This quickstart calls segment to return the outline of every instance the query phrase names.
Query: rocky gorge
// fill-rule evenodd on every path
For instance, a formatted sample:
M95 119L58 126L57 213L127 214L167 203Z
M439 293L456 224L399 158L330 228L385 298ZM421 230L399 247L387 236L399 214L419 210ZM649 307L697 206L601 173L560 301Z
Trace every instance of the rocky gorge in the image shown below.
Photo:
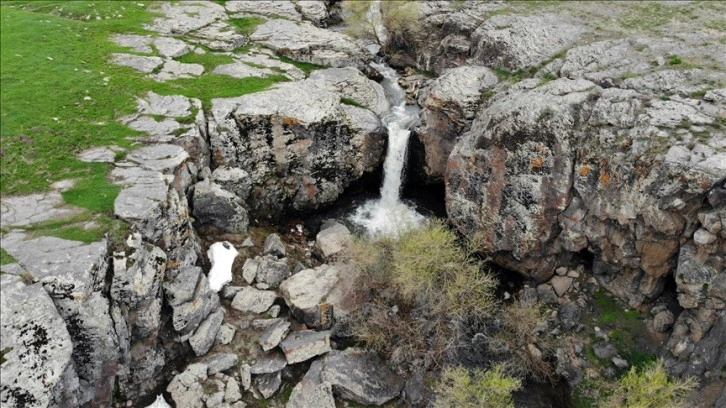
M348 297L354 266L339 255L354 238L347 218L309 224L306 217L328 211L356 185L378 184L390 133L383 118L391 107L366 41L357 40L339 29L344 16L337 1L160 2L160 16L148 28L154 35L117 34L113 40L131 51L112 55L112 63L129 66L159 81L203 75L205 66L174 60L187 53L221 53L236 60L214 70L232 78L284 76L286 81L260 92L204 102L180 95L139 94L137 113L120 121L146 135L121 159L106 147L82 153L86 160L113 162L112 181L123 187L114 204L114 215L130 224L132 233L119 242L110 239L89 244L52 237L32 237L18 227L58 216L61 185L52 193L2 198L2 247L18 261L1 267L2 405L11 407L146 406L159 396L178 407L335 407L346 401L364 405L433 406L436 396L421 372L400 372L362 344L350 346L350 327L368 300ZM421 1L410 22L385 41L378 56L404 72L399 81L410 104L420 107L420 122L412 124L405 184L416 189L443 187L447 221L518 284L503 285L502 300L546 303L553 314L536 330L538 337L558 339L551 351L557 381L574 388L593 372L586 359L588 348L604 363L598 375L607 376L632 364L613 344L615 336L587 324L585 316L600 297L610 295L642 314L639 330L649 333L671 376L697 376L706 396L692 406L723 406L726 362L726 85L723 29L674 20L652 30L597 23L594 14L603 12L603 19L626 20L624 9L581 3L539 9L496 2ZM210 286L215 241L235 250L231 281L218 291ZM471 347L459 357L473 365L486 358L484 332L466 338ZM249 37L235 32L226 20L251 15L264 19ZM543 340L523 345L532 354L544 354ZM309 74L289 60L317 65ZM545 406L572 406L567 396ZM245 53L232 52L247 44L255 46ZM709 9L693 11L697 22ZM517 396L518 406L536 406Z

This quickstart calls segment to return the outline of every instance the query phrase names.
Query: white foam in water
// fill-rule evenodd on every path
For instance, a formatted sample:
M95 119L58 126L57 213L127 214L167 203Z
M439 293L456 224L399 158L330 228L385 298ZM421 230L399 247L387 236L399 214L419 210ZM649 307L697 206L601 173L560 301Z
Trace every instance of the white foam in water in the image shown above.
M401 232L419 226L426 218L400 200L400 192L409 136L411 132L407 129L418 120L418 109L412 106L405 106L405 92L398 84L398 76L395 70L386 65L373 63L372 66L378 70L384 77L382 84L392 108L382 119L388 130L388 150L384 165L384 180L381 190L381 198L364 203L350 218L352 222L363 227L370 236L398 236ZM379 33L383 32L382 24L374 22L376 29ZM374 2L371 7L379 7L378 2ZM369 17L376 14L369 12Z

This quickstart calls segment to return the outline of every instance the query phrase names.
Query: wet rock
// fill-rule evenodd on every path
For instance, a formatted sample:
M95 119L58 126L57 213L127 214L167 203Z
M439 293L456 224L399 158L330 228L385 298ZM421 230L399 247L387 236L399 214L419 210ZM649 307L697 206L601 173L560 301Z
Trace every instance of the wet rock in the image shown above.
M337 222L336 222L319 232L316 237L315 246L326 259L340 252L351 240L352 236L347 227Z
M237 364L238 358L237 354L233 353L220 353L209 356L202 361L207 366L208 370L207 375L211 376L217 373L225 371L233 367Z
M246 232L249 221L247 211L238 197L231 193L223 189L218 184L203 181L196 184L194 190L194 216L201 225L212 225L227 232L236 233Z
M285 246L278 234L270 234L266 239L264 243L263 252L266 255L271 255L282 259L286 255Z
M263 374L256 376L254 380L254 384L256 388L264 399L268 399L274 395L279 389L282 383L281 378L281 373L279 372L267 374Z
M224 318L224 310L220 308L215 312L209 315L198 327L194 333L189 339L189 343L196 355L199 356L206 354L212 346Z
M292 332L279 344L289 364L293 364L308 360L313 357L327 353L331 350L330 343L330 331L324 331L320 332L309 330Z
M656 332L661 333L668 331L671 327L675 321L675 317L674 317L673 313L667 310L663 310L656 314L653 319L653 328Z
M205 364L190 364L184 371L173 378L166 389L171 395L172 399L178 408L196 408L204 406L204 392L201 382L207 379L207 368Z
M260 314L268 310L277 297L275 293L271 291L266 291L260 290L247 286L240 290L235 296L231 304L231 307L242 312L250 312Z
M353 348L349 348L343 351L331 353L325 360L325 366L321 373L321 379L328 382L332 385L334 392L342 398L364 404L381 405L398 396L404 385L404 380L386 367L384 362L374 353Z
M274 351L274 352L266 354L259 358L257 362L250 367L250 373L254 375L265 374L269 374L279 372L287 366L287 362L286 359L282 353L278 351Z
M268 351L276 347L288 333L290 329L290 322L282 320L267 328L260 338L259 342L261 346L264 351Z

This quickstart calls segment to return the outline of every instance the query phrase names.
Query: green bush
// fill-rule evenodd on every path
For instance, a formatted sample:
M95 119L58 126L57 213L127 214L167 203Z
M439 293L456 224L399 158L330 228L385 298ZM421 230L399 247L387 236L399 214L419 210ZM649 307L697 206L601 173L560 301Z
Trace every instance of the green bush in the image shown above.
M433 222L429 226L406 233L399 240L392 253L392 283L403 298L410 302L426 305L436 312L452 316L479 315L491 312L495 305L493 294L497 282L488 274L480 272L481 264L465 252L459 245L455 233L439 222Z
M464 367L448 368L443 372L441 381L437 389L437 397L434 407L439 408L477 408L481 407L496 408L505 408L514 407L512 393L521 387L521 381L517 378L505 376L502 366L496 366L486 371L475 370L471 375Z
M353 328L354 335L371 347L388 357L394 364L423 366L440 365L450 351L457 347L460 337L459 333L465 320L483 318L494 311L496 303L494 298L495 280L486 272L482 270L482 265L467 254L458 244L456 235L441 222L432 222L422 228L406 232L397 240L387 239L371 241L358 240L348 247L347 258L358 270L357 278L349 286L347 298L354 299L370 298L371 302L365 315L361 317Z
M660 359L650 365L640 369L634 366L630 370L615 386L613 391L609 398L598 406L602 408L658 408L665 407L674 408L685 407L686 394L696 386L695 380L691 379L682 380L670 378L665 370L663 360Z

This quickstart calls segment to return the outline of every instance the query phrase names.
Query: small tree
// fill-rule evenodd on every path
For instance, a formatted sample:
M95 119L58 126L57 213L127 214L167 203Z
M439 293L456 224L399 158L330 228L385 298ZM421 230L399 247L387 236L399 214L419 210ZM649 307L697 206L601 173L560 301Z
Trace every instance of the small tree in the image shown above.
M442 373L442 377L437 390L437 397L434 408L477 408L481 407L496 408L507 408L514 407L512 393L521 387L521 380L504 375L502 365L497 365L486 371L477 370L472 373L462 367L448 368Z

